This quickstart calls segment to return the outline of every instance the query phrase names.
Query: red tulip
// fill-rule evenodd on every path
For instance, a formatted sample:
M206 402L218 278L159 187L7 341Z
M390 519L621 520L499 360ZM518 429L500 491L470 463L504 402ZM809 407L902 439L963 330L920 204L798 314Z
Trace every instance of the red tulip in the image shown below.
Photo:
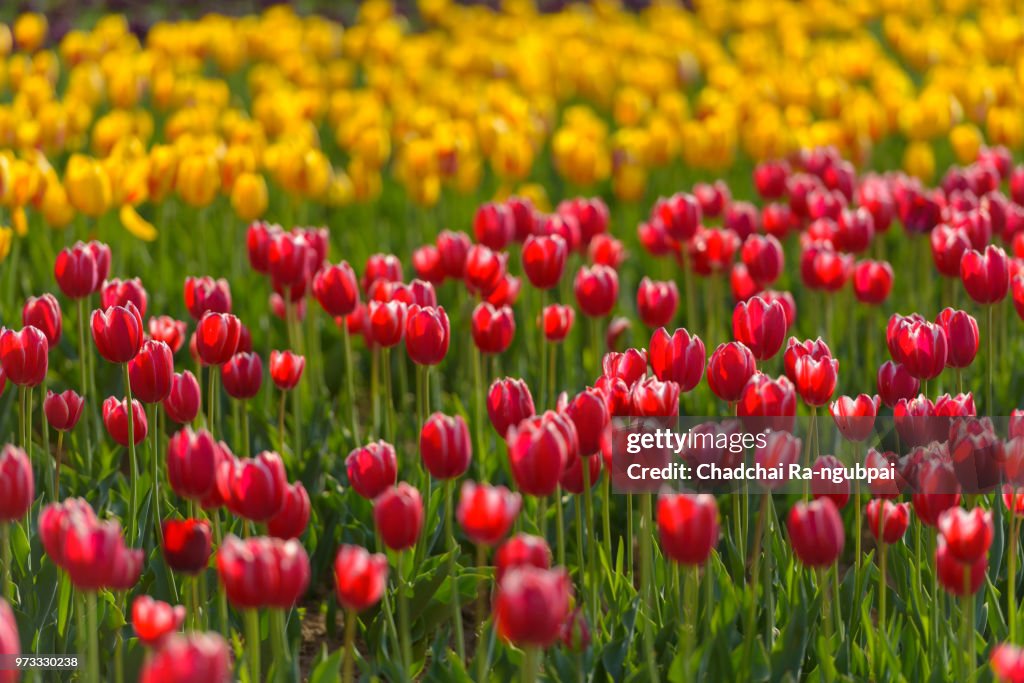
M650 377L634 383L630 391L633 414L640 416L676 416L679 412L679 397L680 389L679 385L671 381L661 381L654 377Z
M542 318L543 331L547 341L554 343L563 341L571 330L575 320L575 310L570 306L559 304L550 304L543 309Z
M686 193L677 193L666 199L659 199L652 209L652 218L659 218L670 237L680 242L684 242L693 237L699 227L702 217L701 205L694 196Z
M582 266L575 277L574 284L574 292L581 311L589 317L602 317L610 313L615 304L618 294L618 277L616 271L606 266L598 264L593 266Z
M720 344L712 354L708 363L707 376L709 386L712 392L721 399L730 403L735 403L740 400L744 388L756 371L756 360L750 349L740 342L729 342L724 344Z
M284 498L281 508L267 523L267 530L270 536L282 539L298 538L306 530L310 517L310 500L302 482L297 482L292 485L286 487Z
M939 224L931 232L929 237L933 259L936 267L940 274L947 277L956 278L960 277L960 263L964 253L971 248L971 242L966 230L945 224Z
M173 634L166 638L159 648L144 662L138 683L227 683L232 678L232 667L230 651L227 642L217 633L205 633L191 632L185 635Z
M189 424L195 419L199 412L201 404L200 390L197 379L191 372L187 370L181 373L173 373L170 392L163 404L168 416L173 421L179 424Z
M397 476L397 462L394 448L386 442L378 441L353 450L346 458L345 464L350 485L359 495L372 501L384 491L395 484Z
M709 495L672 494L659 496L657 507L657 522L662 551L668 558L677 563L691 565L702 565L707 561L718 540L719 533L718 510L714 497Z
M442 267L447 277L458 280L463 279L469 251L472 245L469 236L462 232L455 232L444 230L438 234L436 243Z
M992 512L978 508L968 511L959 507L951 507L942 513L938 520L938 531L946 542L948 552L961 562L972 563L980 557L984 557L991 544L993 536Z
M909 525L910 503L896 503L880 498L870 500L866 507L866 519L869 530L874 538L888 544L896 543L903 537Z
M800 262L800 272L803 283L810 289L832 292L837 291L843 287L849 277L853 260L852 256L837 252L829 245L820 241L809 245L802 250Z
M439 284L443 282L445 278L445 273L441 259L440 253L436 246L428 244L415 249L412 255L412 263L418 278L422 279L433 284Z
M466 259L464 273L464 282L471 293L485 295L489 293L500 283L506 272L506 265L507 255L495 252L485 245L477 244L470 247Z
M776 199L783 196L786 191L786 181L789 171L788 164L784 161L773 161L760 162L755 168L753 174L755 187L759 195L765 199Z
M275 284L287 286L302 282L307 279L311 264L316 268L315 255L309 243L302 234L280 231L271 236L269 245L267 249L267 261L268 271Z
M100 276L100 266L96 258L97 253L87 245L79 241L71 247L65 248L57 255L54 271L55 277L60 288L64 295L71 299L80 299L86 297L95 292L106 276ZM109 268L109 255L105 264Z
M1024 683L1024 650L1010 643L1002 643L993 648L990 659L993 672L999 683ZM1024 186L1019 192L1020 196L1024 197ZM1011 177L1011 189L1014 181ZM1017 201L1024 201L1023 198Z
M314 295L321 306L328 314L335 317L347 315L354 311L359 302L360 297L355 274L348 262L343 261L336 265L327 265L320 269L314 276L312 286Z
M406 324L405 336L406 350L411 360L418 365L435 365L441 362L447 354L450 341L450 330L448 317L443 307L424 307L414 306L409 309Z
M168 316L149 317L148 324L148 334L151 339L166 343L171 350L172 354L176 353L183 345L186 334L186 323L174 319Z
M758 295L747 301L738 303L733 314L733 333L736 339L748 347L758 361L772 358L782 347L787 327L785 315L782 305L777 302L768 303Z
M339 549L334 562L334 574L337 596L340 604L348 610L363 611L379 602L386 588L388 571L388 561L384 554L371 554L365 549L359 546L343 544Z
M693 389L700 381L704 373L705 349L703 342L695 335L691 337L685 328L678 328L671 336L663 327L653 333L650 342L649 359L655 374L661 381L672 381L680 385L680 391L687 392Z
M1017 275L1012 280L1012 296L1014 307L1019 317L1024 321L1024 275Z
M839 361L833 358L825 358L818 360L809 355L798 357L794 367L795 386L798 393L805 403L812 406L821 406L827 404L831 398L836 386Z
M180 605L176 606L154 599L147 595L140 595L133 601L131 615L132 626L141 643L148 647L158 646L166 637L180 628L184 621L186 614L185 607Z
M499 547L495 555L495 580L500 585L506 573L516 568L533 567L540 569L547 569L551 567L552 553L544 538L521 533L512 537Z
M220 374L225 391L233 398L240 400L246 400L254 397L258 394L262 384L263 374L262 359L254 353L239 352L234 354L229 360L220 367Z
M495 622L499 635L504 639L518 645L548 647L558 640L563 624L569 616L572 587L569 577L564 569L551 570L522 565L507 572L499 583L495 603Z
M505 486L494 486L465 481L462 486L456 511L457 519L466 536L475 544L493 546L499 543L509 531L520 511L522 503L521 496L510 491Z
M375 524L383 542L389 548L396 551L402 551L414 546L422 529L424 512L422 500L419 491L405 482L401 482L387 489L374 500L374 516Z
M238 609L253 609L263 607L290 608L304 593L310 578L308 556L300 544L294 540L285 541L266 537L253 537L242 540L229 534L222 543L217 555L217 566L219 577L230 602Z
M781 239L800 227L800 219L793 212L788 204L770 203L762 207L761 223L766 233Z
M130 302L138 309L140 316L145 317L148 301L148 296L140 278L134 278L127 280L114 279L103 282L100 292L101 303L100 308L105 310L115 306L120 306L124 307Z
M509 429L535 414L534 402L528 386L523 379L505 378L495 380L490 387L487 396L487 409L489 418L494 428L502 438L506 438Z
M253 221L247 231L247 250L251 267L257 272L264 274L269 274L269 250L272 238L282 232L281 226L269 224L264 221Z
M238 318L230 314L211 312L206 312L199 321L196 331L196 350L203 363L207 365L222 365L228 362L239 349L241 334L241 323Z
M588 250L588 256L591 263L598 264L602 264L617 270L627 255L623 245L620 241L608 234L597 234L590 243Z
M77 424L81 416L84 405L84 399L72 390L68 389L58 395L48 390L44 405L44 413L50 426L59 431L71 431Z
M535 231L535 235L559 236L564 240L569 251L581 251L585 246L582 240L582 235L579 221L576 216L569 213L554 213L556 214L543 215L538 218Z
M791 428L796 408L796 394L793 384L785 376L772 379L761 372L752 376L745 386L736 407L737 416L748 419L743 422L748 425L769 426L787 429Z
M879 396L883 404L892 407L902 399L909 399L918 393L920 386L919 380L911 374L903 365L890 361L886 361L879 368L877 375L877 385Z
M730 287L734 301L739 302L748 300L761 292L761 288L750 275L746 265L742 263L737 263L732 266L729 276Z
M188 519L181 520L169 519L162 522L163 540L162 552L165 561L172 570L191 575L196 575L205 571L208 566L211 553L211 533L209 524L206 520Z
M283 391L294 389L301 377L305 366L305 357L287 350L283 351L271 350L269 365L271 377L276 387Z
M679 296L675 281L654 281L645 276L639 286L637 294L637 307L641 320L647 325L653 327L660 327L668 324L674 316L678 305Z
M728 229L707 229L701 226L695 235L684 246L691 261L693 271L702 276L709 276L723 272L730 267L735 253L740 243L740 239L736 233Z
M171 393L173 374L173 353L168 345L162 341L150 340L144 342L139 352L128 364L129 376L133 397L144 403L159 403L168 397Z
M590 631L585 616L581 607L577 607L566 620L562 627L559 639L564 647L571 652L578 653L584 652L589 648L591 641Z
M953 595L962 596L976 593L984 582L985 573L987 568L987 557L984 553L972 561L965 563L960 561L950 550L947 542L940 535L935 557L937 579L944 588Z
M419 446L420 454L426 469L435 478L445 480L457 478L467 471L472 455L472 450L468 428L461 416L451 417L435 411L425 422L420 433Z
M631 321L622 315L611 319L605 332L605 348L611 351L616 351L621 350L622 346L620 341L624 333L630 329L632 325Z
M482 302L473 310L471 331L475 345L481 352L493 354L503 353L511 343L515 330L515 321L512 309L506 306L497 309L486 302Z
M255 458L235 460L226 471L223 482L218 479L218 485L225 500L225 504L232 513L254 522L264 522L270 519L281 509L287 485L284 465L278 453L264 451Z
M610 377L617 377L623 380L629 387L646 376L648 361L646 351L642 349L630 348L623 352L607 352L602 359L603 374Z
M795 337L790 337L783 358L783 366L785 374L792 382L796 383L796 366L799 359L807 357L815 361L826 361L832 358L831 351L827 344L819 337L813 340L798 341Z
M947 510L958 505L960 500L960 486L949 462L933 458L924 462L920 471L917 475L917 486L912 501L917 517L925 524L937 527L942 514Z
M888 262L882 261L863 260L857 263L854 269L853 280L854 293L859 302L875 305L885 302L891 291L894 277L892 268Z
M559 480L562 489L577 495L583 494L585 488L583 467L587 467L587 474L590 487L592 488L600 482L602 458L597 456L601 449L591 456L570 457L567 461Z
M102 415L104 424L108 432L115 442L123 446L128 446L128 427L127 400L119 400L114 397L107 397L102 406ZM132 403L134 444L138 446L146 437L148 429L145 411L141 404L133 399Z
M960 264L960 277L969 296L975 301L982 304L991 304L1002 300L1007 295L1010 281L1008 259L1002 248L994 245L988 245L983 252L968 249L962 256Z
M890 347L894 354L894 360L904 365L909 373L918 379L927 380L937 377L947 365L948 341L942 327L923 320L904 319L893 324Z
M758 209L751 203L744 201L731 201L725 208L723 220L723 227L737 235L741 242L760 230L760 215Z
M405 332L408 308L406 304L398 301L391 301L384 303L371 300L368 311L370 330L370 334L373 342L386 348L390 348L401 342Z
M784 255L781 243L775 236L751 235L744 243L741 249L740 256L753 280L762 288L776 281L782 272L784 264Z
M137 308L129 301L125 306L115 306L102 310L93 311L91 321L91 328L94 341L101 356L112 363L126 363L136 356L142 346L144 337L143 331L142 318Z
M879 405L879 397L861 394L853 398L846 396L841 396L830 404L829 411L838 429L846 440L855 442L864 441L873 431Z
M515 228L513 215L506 205L487 202L477 208L473 221L473 229L476 240L494 250L504 249L512 240Z
M26 300L22 312L22 321L24 326L31 326L40 330L47 338L48 348L52 348L59 342L62 332L62 316L59 304L52 294L47 293L37 297L30 297Z
M653 217L647 222L640 223L637 228L638 238L644 249L653 256L657 257L667 255L677 248L677 244L669 235L661 218ZM595 263L599 261L592 259Z
M756 447L755 452L755 462L767 469L782 466L784 475L788 478L788 469L789 465L798 463L801 455L801 440L786 431L772 431L766 435L765 447ZM760 483L765 488L770 490L780 487L784 481L766 479Z
M812 567L826 567L836 562L842 550L845 538L842 520L833 501L827 498L821 498L808 503L799 501L791 509L787 518L787 527L793 552L801 562Z
M602 438L609 425L610 417L604 395L599 389L587 388L577 394L564 411L575 427L578 436L579 452L583 457L589 456L598 452Z
M764 290L759 294L767 303L778 302L783 308L786 319L787 328L792 327L796 320L796 305L793 295L788 291Z
M434 286L429 282L417 278L409 282L407 288L412 296L412 303L422 308L438 308L437 303L437 295Z
M25 452L21 448L8 444L0 448L0 520L7 523L24 518L31 507L34 497L34 481L31 463Z
M979 346L979 331L977 321L964 311L947 307L936 317L936 322L943 330L946 336L948 344L948 350L946 362L947 367L962 368L970 366L976 356Z
M812 466L812 470L814 478L810 487L810 491L815 499L828 498L840 509L846 506L850 496L850 482L843 477L843 464L833 455L822 455L817 458Z
M137 579L141 571L142 551L126 549L122 538L120 525L115 521L94 522L85 524L69 524L63 536L63 567L76 588L86 591L95 591L102 588L130 587Z
M543 414L525 419L517 425L510 428L507 434L508 454L513 478L518 488L525 494L539 497L551 495L557 488L562 471L569 457L578 451L578 439L575 428L567 418L551 410Z
M556 210L562 216L573 216L579 224L580 230L581 247L585 247L590 244L592 240L608 231L609 217L609 209L600 197L585 198L581 197L561 201Z
M187 427L176 433L170 438L166 455L168 480L172 489L180 496L198 501L203 500L217 484L216 476L220 453L218 451L220 447L212 435L205 430L194 431Z
M7 329L0 330L0 366L6 378L17 386L35 387L45 380L48 367L48 342L44 332L33 326L26 326L17 332Z
M215 280L209 277L186 277L184 288L184 298L186 307L194 320L200 320L208 313L231 314L232 304L230 288L226 280L222 279Z
M521 243L533 232L535 223L535 217L536 211L531 201L525 197L512 196L506 200L506 205L512 213L514 228L514 240Z
M45 551L56 564L61 567L65 567L65 557L66 539L69 529L76 526L90 526L98 521L92 507L82 498L70 498L57 503L52 503L43 508L39 514L38 523L40 538Z
M507 306L513 306L518 299L521 289L521 280L513 275L506 272L505 274L495 287L485 296L484 301L496 307Z

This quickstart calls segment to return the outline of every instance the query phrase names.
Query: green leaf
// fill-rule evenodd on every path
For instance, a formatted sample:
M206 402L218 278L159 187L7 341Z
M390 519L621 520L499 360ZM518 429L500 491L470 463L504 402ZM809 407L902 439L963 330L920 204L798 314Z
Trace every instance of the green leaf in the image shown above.
M340 679L340 667L344 654L344 648L338 648L335 652L323 658L320 662L313 670L309 679L309 683L332 683ZM326 653L326 643L324 646L324 653Z
M71 582L65 574L61 572L59 581L60 583L59 592L58 615L58 633L62 638L65 637L68 620L72 590L71 589Z

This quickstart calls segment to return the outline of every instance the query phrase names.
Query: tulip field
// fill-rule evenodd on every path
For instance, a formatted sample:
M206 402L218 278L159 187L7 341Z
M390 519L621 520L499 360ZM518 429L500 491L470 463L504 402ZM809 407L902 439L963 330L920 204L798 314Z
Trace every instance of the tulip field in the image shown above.
M59 5L48 14L0 8L0 680L168 683L414 681L1024 681L1024 156L1024 18L1017 3L940 1L563 3L368 0L312 12L282 4L230 17L200 3L125 3L129 16Z

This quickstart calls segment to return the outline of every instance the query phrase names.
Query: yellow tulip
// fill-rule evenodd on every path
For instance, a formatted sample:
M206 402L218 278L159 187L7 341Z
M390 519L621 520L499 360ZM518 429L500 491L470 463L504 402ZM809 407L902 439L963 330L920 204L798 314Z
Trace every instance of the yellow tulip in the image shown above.
M14 24L14 39L19 49L28 52L33 52L41 47L46 38L48 30L48 22L44 15L36 13L27 13L19 15Z
M13 238L13 231L9 228L0 226L0 262L6 259L10 252Z
M982 132L972 123L960 123L950 131L949 138L958 162L963 165L971 164L976 158L983 142Z
M91 217L97 217L104 213L110 205L112 193L109 178L103 166L94 158L75 153L69 160L65 169L64 186L71 204L79 212Z
M232 187L230 199L232 207L238 217L245 221L251 221L262 216L267 209L268 201L268 192L266 182L261 174L250 172L243 172L237 179Z
M201 208L209 205L215 199L220 186L220 176L217 161L212 154L197 153L186 156L181 161L177 171L175 186L177 192L187 204L195 208Z
M46 189L43 195L40 208L44 219L51 228L58 229L66 227L75 217L75 211L62 184L55 178L47 184Z
M909 174L916 177L925 182L930 182L935 176L935 162L934 153L930 145L923 141L916 141L907 146L903 156L903 169Z

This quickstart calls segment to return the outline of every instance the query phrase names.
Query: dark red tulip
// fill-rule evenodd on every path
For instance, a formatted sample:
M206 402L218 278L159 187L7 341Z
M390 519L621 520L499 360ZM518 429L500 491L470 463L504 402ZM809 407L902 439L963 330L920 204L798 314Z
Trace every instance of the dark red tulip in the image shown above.
M750 349L740 342L729 342L724 344L720 344L712 354L708 363L707 376L709 387L713 393L721 399L729 403L735 403L740 400L744 388L756 371L756 360Z
M53 348L60 341L62 330L62 316L59 304L52 294L47 293L37 297L30 297L26 300L22 312L22 321L24 326L31 326L37 328L46 336L49 348Z
M928 380L937 377L946 366L948 343L945 332L941 326L922 320L905 318L893 325L890 346L895 360L903 365L911 375L921 380Z
M560 484L563 490L578 495L583 494L585 488L584 481L584 467L586 467L589 484L591 489L599 483L601 474L602 458L596 455L588 457L570 457L559 479Z
M468 290L474 294L487 295L497 287L506 273L506 265L507 255L495 252L485 245L475 244L469 250L465 261L464 280Z
M196 331L196 350L203 363L207 365L221 365L228 362L239 349L241 334L241 322L235 315L212 312L207 312L199 321Z
M991 666L996 679L1000 683L1024 683L1024 650L1010 643L1002 643L993 648L990 658ZM1024 185L1019 191L1020 195L1024 197Z
M311 510L309 497L302 483L298 482L286 487L283 503L278 511L267 523L267 530L270 536L282 539L289 539L298 538L305 530L309 522Z
M784 161L773 161L760 162L755 168L753 175L755 187L759 195L765 199L776 199L782 197L786 191L786 182L789 171L788 164Z
M115 306L102 310L94 311L91 318L91 328L94 341L101 356L110 362L120 364L129 362L139 352L144 339L142 318L137 308L129 301L125 306Z
M359 495L369 500L373 500L384 491L395 484L397 477L397 467L396 454L393 446L382 440L353 450L347 457L345 462L349 483Z
M588 250L588 256L591 263L598 264L602 264L617 270L624 260L626 256L625 248L620 241L608 234L597 234L590 243Z
M272 350L270 356L269 367L271 377L276 387L283 391L294 389L301 377L305 366L305 357L287 350L283 351Z
M879 397L861 394L855 397L841 396L830 404L829 411L838 429L846 440L857 442L864 441L873 431L879 404Z
M816 359L810 355L800 356L795 362L794 373L796 390L805 403L812 406L822 406L828 403L831 398L836 386L839 361L833 358Z
M931 457L922 463L921 468L917 475L917 485L911 499L917 517L926 525L937 527L942 514L947 510L958 505L960 500L960 486L949 461Z
M543 309L542 318L542 323L545 339L550 342L555 343L563 341L571 330L575 319L575 310L570 306L559 304L550 304Z
M709 276L723 272L731 266L735 253L740 245L740 239L736 233L728 229L708 229L700 227L694 237L687 242L684 247L689 258L694 272L702 276Z
M72 390L68 389L58 395L48 390L44 405L44 413L50 426L59 431L70 431L75 427L81 416L84 404L84 399Z
M315 265L315 257L312 249L304 235L293 232L282 231L271 236L267 252L267 260L268 272L275 283L285 286L296 284L307 279L310 265Z
M220 368L221 381L228 395L239 400L247 400L256 396L261 388L263 376L263 366L261 358L253 353L240 352L235 354L225 363Z
M161 341L149 340L144 343L136 356L130 360L128 365L130 384L133 396L144 403L159 403L168 397L171 393L174 370L173 365L173 352L167 344Z
M602 317L610 313L616 302L618 295L618 277L616 271L606 266L598 264L593 266L582 266L575 277L574 284L574 292L581 311L589 317Z
M314 295L321 306L328 314L335 317L348 315L355 309L359 302L360 296L355 274L348 262L343 261L338 264L325 266L318 271L314 277L312 286Z
M388 564L386 556L382 554L372 554L360 546L343 544L339 549L334 562L334 574L336 591L339 602L345 608L361 612L378 603L382 597L387 584Z
M512 537L500 546L495 555L495 581L500 584L506 573L513 569L527 566L542 569L550 568L552 560L552 553L546 541L540 537L521 533Z
M674 281L655 281L645 276L641 281L637 293L637 309L642 322L651 327L661 327L668 324L674 316L678 307L679 299L678 289Z
M539 497L551 495L557 488L561 474L570 455L578 451L578 439L574 426L567 418L552 411L548 411L543 414L525 419L517 425L510 428L507 434L508 454L513 478L518 488L525 494Z
M536 211L530 199L525 197L513 196L506 200L506 205L512 213L514 226L514 237L515 241L522 243L534 230Z
M154 599L147 595L140 595L132 602L131 619L133 629L142 644L148 647L156 647L169 635L178 630L183 623L186 615L185 607L180 605L176 606Z
M456 510L457 519L464 533L474 544L492 546L497 545L507 535L520 511L522 503L521 495L509 491L505 486L494 486L465 481L461 488L459 501Z
M494 354L503 353L510 346L515 330L515 319L511 308L507 307L496 308L485 302L480 302L473 311L471 331L474 343L478 349L484 353Z
M584 457L592 455L598 452L602 438L609 424L610 418L606 401L604 395L599 389L587 388L577 394L568 405L565 412L576 428L580 454Z
M436 411L425 422L420 432L419 445L420 454L425 467L432 477L444 480L456 478L465 473L471 460L472 450L468 428L461 416L448 416Z
M784 264L784 257L781 243L773 236L751 235L743 244L740 255L743 262L746 266L750 275L757 284L763 287L773 283L781 274Z
M826 343L819 337L813 340L798 341L795 337L790 337L787 342L787 346L783 358L783 365L785 374L792 382L796 383L796 365L798 358L809 357L816 361L826 360L832 358L831 351Z
M395 346L402 341L405 331L408 309L407 304L397 301L391 301L384 303L371 300L368 311L370 334L373 342L378 345L387 348Z
M745 201L730 201L726 207L723 219L723 227L736 234L741 242L760 230L760 213L754 205Z
M633 413L638 416L676 416L679 412L679 397L680 389L679 385L672 381L661 381L654 377L649 377L633 384L630 391L630 396Z
M817 458L812 466L813 479L810 485L810 491L815 499L827 498L833 502L839 510L846 506L850 496L850 482L843 477L843 464L833 455L822 455Z
M174 571L192 575L205 571L208 566L211 553L211 532L209 522L192 518L183 520L169 519L162 522L163 542L162 552L165 562Z
M755 373L744 387L736 407L737 416L743 418L746 425L771 426L777 428L791 428L796 408L796 394L793 384L784 376L773 379L763 373Z
M777 302L768 303L758 295L747 301L738 303L733 313L733 333L736 339L749 348L755 358L762 360L772 358L781 348L784 340L787 327L785 315L782 305Z
M868 529L874 538L888 544L896 543L903 537L909 525L910 517L910 503L896 503L880 498L875 498L868 502L865 510Z
M487 399L487 410L490 421L497 432L502 438L506 438L509 429L535 414L534 402L528 386L523 379L507 378L495 380L489 388Z
M422 529L424 512L422 500L419 491L405 482L401 482L387 489L374 500L374 516L375 524L383 542L389 548L396 551L402 551L414 546Z
M148 301L148 296L140 278L134 278L127 280L114 279L103 282L100 292L101 297L101 309L106 309L116 306L126 306L130 301L138 309L140 316L145 317Z
M272 239L283 231L280 226L266 223L265 221L253 221L247 231L247 248L250 265L257 272L264 274L269 274L269 250Z
M173 373L170 392L163 402L164 408L171 420L179 424L187 424L192 422L198 414L201 406L200 390L197 379L191 372L187 370L181 373Z
M186 322L176 320L168 316L150 317L147 324L149 338L158 341L164 342L171 350L173 355L183 346L187 330Z
M694 196L686 193L677 193L668 198L659 199L652 209L652 217L660 220L668 235L680 242L684 242L692 238L698 229L702 218L702 213L700 204Z
M473 220L473 229L476 241L485 245L494 250L502 250L513 240L515 228L514 218L510 209L506 205L487 202L478 207Z
M943 329L948 343L948 349L946 361L947 367L958 368L966 368L972 363L977 354L979 346L979 331L977 321L965 311L957 310L947 307L940 312L936 319L936 323Z
M1010 280L1008 259L1002 248L989 244L983 251L968 250L963 254L960 265L960 276L968 295L975 301L982 304L992 304L1002 300L1008 293Z
M963 254L971 248L971 241L965 230L943 223L936 226L929 235L931 251L936 268L940 274L947 277L956 278L960 277L960 264Z
M230 288L226 280L222 279L215 280L207 276L202 277L186 277L184 288L184 298L186 307L194 320L200 320L208 312L227 314L231 313L232 305Z
M836 562L843 548L845 537L842 520L833 501L827 498L821 498L808 503L799 501L790 510L787 520L787 527L793 552L803 564L813 567L827 567Z
M437 297L435 288L431 283L417 278L408 283L408 287L413 299L412 303L422 308L437 308Z
M7 523L24 518L31 506L34 499L34 482L31 462L25 452L21 448L8 444L0 448L0 521Z
M563 625L571 611L572 585L567 572L563 569L548 570L529 566L522 566L508 571L499 582L495 604L495 623L499 635L505 640L521 646L549 647L558 640Z
M114 397L109 397L104 402L102 408L102 415L104 424L109 434L114 441L122 446L127 446L129 438L128 427L127 400L119 400ZM143 441L147 434L147 421L145 411L141 404L134 399L132 403L134 444L137 445Z
M190 428L186 427L173 435L169 441L166 455L168 480L172 489L180 496L198 501L203 500L217 484L216 478L220 447L212 435L205 430L194 431Z
M891 291L894 277L893 270L888 262L882 261L863 260L858 262L854 267L853 280L853 287L855 295L859 302L875 305L882 303L887 299Z
M100 264L97 263L96 252L87 245L79 241L71 247L63 249L56 257L54 272L58 285L65 296L71 299L80 299L88 296L96 291L106 276L100 277ZM106 264L109 269L109 256Z
M879 368L877 375L877 385L878 393L882 403L889 407L894 407L902 399L908 399L916 396L920 388L920 381L909 372L902 364L891 361L885 361Z
M972 595L978 591L984 582L985 574L987 567L987 557L984 553L972 561L965 563L961 561L952 553L946 540L940 535L935 557L937 578L942 587L952 594L957 596Z
M835 245L839 250L850 253L860 253L866 250L870 245L875 233L873 215L865 208L861 207L851 210L845 210L841 211L837 221L837 228L835 236Z
M462 232L455 232L444 230L439 233L436 242L442 267L447 277L458 280L463 280L468 254L472 244L468 235Z
M709 495L672 494L659 496L657 506L657 523L662 553L676 563L690 565L704 565L718 541L719 532L718 509L714 497Z
M280 509L283 502L287 485L284 465L278 453L264 451L255 458L235 460L227 470L224 482L218 481L218 487L222 489L226 505L234 514L254 522L264 522L272 518Z
M227 683L232 677L232 664L229 646L222 636L213 632L203 633L191 632L184 635L172 634L165 639L157 650L144 661L138 683Z
M6 379L19 386L34 387L42 383L46 376L48 368L48 355L49 347L46 335L36 327L29 325L16 332L13 330L0 328L0 366Z
M677 249L676 244L668 234L660 218L653 218L648 222L642 222L637 226L638 239L645 250L651 255L657 257L667 255Z

